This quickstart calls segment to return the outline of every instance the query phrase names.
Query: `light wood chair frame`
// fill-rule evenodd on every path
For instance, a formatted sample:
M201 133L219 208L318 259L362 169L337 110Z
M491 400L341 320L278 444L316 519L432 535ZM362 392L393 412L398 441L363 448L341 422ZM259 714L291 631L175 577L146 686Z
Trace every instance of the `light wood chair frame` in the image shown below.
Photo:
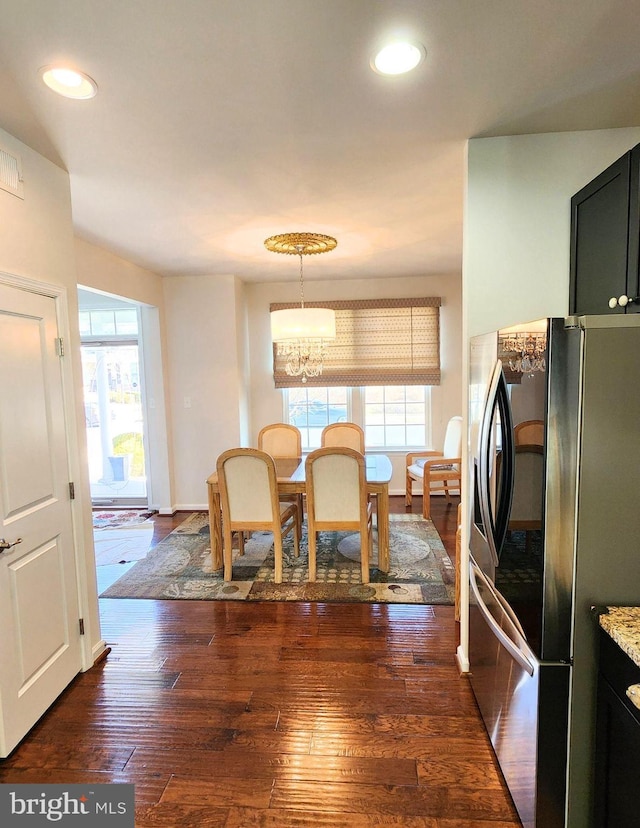
M301 517L297 503L281 503L278 494L276 470L273 458L265 452L251 448L234 448L226 451L218 457L216 466L219 484L222 516L223 541L224 581L231 581L233 568L232 536L234 532L238 533L240 555L244 555L244 532L272 531L274 539L274 556L275 560L274 581L281 584L283 575L283 559L282 542L288 533L293 532L294 544L294 555L298 558L301 533ZM271 500L271 518L267 520L237 520L232 517L225 468L226 463L240 456L250 456L262 461L266 468Z
M321 447L348 447L356 450L363 454L365 453L365 435L363 430L358 424L350 422L338 422L327 425L323 430L321 434ZM341 430L350 435L348 440L343 441L335 437Z
M423 451L406 454L406 505L410 506L412 502L412 481L422 479L423 489L423 507L422 514L425 519L430 519L430 500L431 494L445 492L447 502L451 502L451 492L460 493L461 479L461 457L449 458L444 458L436 451ZM433 457L437 459L428 460L424 465L422 476L413 475L408 469L414 463L414 459L420 457ZM438 468L444 465L448 467L457 465L459 468ZM439 485L431 486L434 482Z
M309 582L315 582L316 576L317 533L325 530L348 531L357 531L360 536L361 564L361 583L368 583L370 579L369 565L373 550L373 509L366 489L366 464L363 454L351 448L330 446L317 449L307 456L305 464L305 474L307 497L308 543L309 557ZM321 520L316 519L316 488L314 476L314 465L329 455L340 455L350 458L357 465L359 509L357 518L352 520L325 519Z

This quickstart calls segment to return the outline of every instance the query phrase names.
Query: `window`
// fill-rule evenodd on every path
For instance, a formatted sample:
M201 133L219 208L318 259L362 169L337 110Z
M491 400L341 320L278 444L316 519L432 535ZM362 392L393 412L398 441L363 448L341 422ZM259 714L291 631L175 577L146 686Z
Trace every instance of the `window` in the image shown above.
M429 399L429 390L427 386L375 386L362 389L364 397L364 425L366 446L373 448L405 448L425 445L427 440L427 406Z
M301 430L303 449L307 450L320 447L322 429L331 422L349 421L349 389L337 387L324 388L303 387L285 390L285 407L287 414L286 421L296 426Z
M138 333L138 313L136 308L112 310L84 310L79 312L80 335L84 337L95 336L129 336L136 337Z
M368 450L403 450L427 445L430 428L430 388L426 386L370 386L353 388L328 387L324 388L311 387L291 388L284 391L285 409L285 421L297 426L301 430L303 450L307 451L319 447L323 428L332 422L353 421L362 426L365 432L365 440Z

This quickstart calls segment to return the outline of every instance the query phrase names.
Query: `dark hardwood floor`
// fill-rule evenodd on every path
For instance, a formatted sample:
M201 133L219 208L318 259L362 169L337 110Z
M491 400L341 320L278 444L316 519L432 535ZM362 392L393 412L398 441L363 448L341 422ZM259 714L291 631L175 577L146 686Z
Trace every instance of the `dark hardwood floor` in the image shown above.
M109 656L87 673L81 673L7 760L0 761L0 782L134 783L136 787L136 827L201 826L221 828L370 828L381 826L409 828L518 828L520 824L494 758L467 679L458 675L454 658L458 634L453 607L406 605L263 603L101 599L102 634L112 648ZM433 520L451 556L455 554L456 505L435 497ZM187 516L183 514L155 520L154 544ZM392 511L404 511L403 498L393 498ZM421 511L421 498L414 498L413 511Z

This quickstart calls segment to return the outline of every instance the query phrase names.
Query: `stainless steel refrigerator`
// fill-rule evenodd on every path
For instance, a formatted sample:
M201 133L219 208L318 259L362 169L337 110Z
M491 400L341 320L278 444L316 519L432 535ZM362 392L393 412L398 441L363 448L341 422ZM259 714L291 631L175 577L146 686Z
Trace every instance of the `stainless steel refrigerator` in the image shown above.
M640 605L640 314L539 320L474 338L471 343L469 402L469 515L470 577L469 638L470 680L504 777L525 828L586 828L593 825L591 805L598 655L595 610L602 605Z

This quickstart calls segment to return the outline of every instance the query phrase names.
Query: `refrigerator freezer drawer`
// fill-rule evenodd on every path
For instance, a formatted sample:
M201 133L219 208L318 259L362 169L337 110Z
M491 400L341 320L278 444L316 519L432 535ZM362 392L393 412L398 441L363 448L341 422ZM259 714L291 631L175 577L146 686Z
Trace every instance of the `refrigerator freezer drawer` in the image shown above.
M485 581L472 560L471 565L472 598L470 604L469 631L469 649L471 668L471 684L495 752L524 828L563 828L565 821L567 732L570 666L563 664L539 663L521 638L502 597L491 584Z

